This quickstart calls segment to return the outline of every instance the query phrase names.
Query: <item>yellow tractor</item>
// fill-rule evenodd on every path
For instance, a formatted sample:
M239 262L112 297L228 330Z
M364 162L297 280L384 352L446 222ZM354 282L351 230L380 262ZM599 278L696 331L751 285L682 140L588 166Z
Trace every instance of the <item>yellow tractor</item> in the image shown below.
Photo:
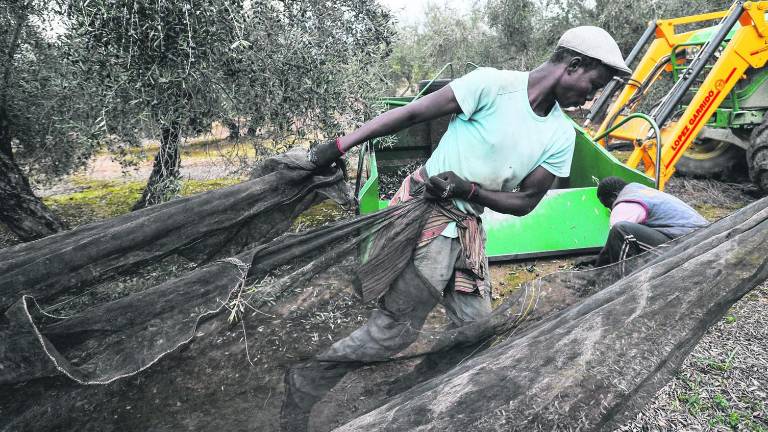
M627 59L627 63L633 62L644 52L634 68L631 79L611 82L592 106L584 126L604 148L611 142L630 142L634 147L626 164L657 180L661 189L677 169L686 174L714 177L727 175L747 165L750 177L764 192L768 192L768 90L768 25L766 21L767 1L736 1L729 10L651 22ZM654 86L665 82L674 83L664 96L654 102ZM652 102L647 116L637 114L642 107L648 107ZM655 125L661 126L658 137Z

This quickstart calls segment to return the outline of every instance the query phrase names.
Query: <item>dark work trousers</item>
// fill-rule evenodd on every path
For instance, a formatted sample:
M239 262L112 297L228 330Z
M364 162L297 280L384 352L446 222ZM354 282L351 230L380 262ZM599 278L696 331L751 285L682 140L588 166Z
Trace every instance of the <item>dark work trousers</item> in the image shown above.
M673 239L657 230L641 224L626 222L618 222L611 229L608 236L607 243L598 256L596 262L597 267L617 262L653 249Z

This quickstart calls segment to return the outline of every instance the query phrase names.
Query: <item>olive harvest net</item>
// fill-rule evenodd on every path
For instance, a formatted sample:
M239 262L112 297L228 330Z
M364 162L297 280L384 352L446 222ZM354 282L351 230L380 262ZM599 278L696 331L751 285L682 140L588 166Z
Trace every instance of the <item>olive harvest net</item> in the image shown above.
M374 304L362 303L357 294L373 284L387 284L400 274L413 271L411 256L424 219L435 203L420 198L368 215L353 217L301 232L287 232L293 220L314 204L328 198L348 204L348 194L342 173L333 169L318 174L298 149L262 162L247 182L152 207L0 251L0 425L3 431L220 430L406 431L449 430L613 430L639 411L672 376L709 326L722 317L731 305L768 277L768 201L764 199L659 249L613 266L553 274L522 285L485 320L446 330L447 319L438 309L431 315L415 343L390 361L356 365L320 394L308 413L293 413L285 404L287 370L312 363L314 357L364 323Z

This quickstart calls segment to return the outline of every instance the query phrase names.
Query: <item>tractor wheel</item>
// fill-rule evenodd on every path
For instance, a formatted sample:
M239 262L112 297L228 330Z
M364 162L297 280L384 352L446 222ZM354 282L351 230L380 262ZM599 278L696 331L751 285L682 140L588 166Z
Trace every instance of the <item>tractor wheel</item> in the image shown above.
M676 165L676 171L684 176L702 178L710 178L722 180L735 180L739 177L743 178L746 171L745 160L745 151L739 147L728 143L714 140L702 140L694 143L679 160Z
M747 153L747 158L749 165L749 169L750 177L755 184L760 188L763 193L768 193L768 123L767 121L753 131L750 142L750 148Z

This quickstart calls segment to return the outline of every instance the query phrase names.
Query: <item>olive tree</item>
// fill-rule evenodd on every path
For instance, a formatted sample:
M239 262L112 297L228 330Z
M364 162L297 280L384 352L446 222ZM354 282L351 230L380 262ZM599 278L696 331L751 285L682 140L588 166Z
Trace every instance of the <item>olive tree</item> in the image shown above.
M334 0L323 2L304 2L281 0L71 0L68 10L69 39L73 62L81 67L93 90L93 97L99 100L103 134L137 146L142 138L159 137L160 145L148 183L135 209L173 198L178 192L181 139L186 134L199 133L217 120L230 125L243 118L254 133L278 131L272 139L307 135L309 129L334 133L365 104L360 97L372 86L348 81L349 77L370 77L369 73L387 51L390 16L373 1Z
M247 119L248 133L256 138L256 153L271 153L310 139L319 139L334 135L357 125L370 115L371 102L382 93L384 84L382 67L389 52L393 31L390 14L374 0L333 0L325 2L269 1L252 1L245 12L244 36L239 46L241 57L229 66L231 92L226 99L234 104L228 109L239 118Z
M462 13L448 6L433 2L426 5L424 11L425 15L423 21L399 26L396 41L393 47L389 62L389 77L395 90L400 90L403 94L417 91L416 85L419 80L431 79L444 65L451 63L454 77L463 73L468 62L483 66L500 66L512 54L504 44L504 40L489 27L486 12L480 5L474 5L467 13Z
M67 12L69 59L83 71L83 79L89 82L92 98L98 101L102 137L112 137L137 147L144 138L159 137L160 145L148 183L135 209L166 200L179 192L180 141L184 132L192 125L209 120L214 114L222 94L216 89L223 82L220 64L227 62L239 31L237 15L244 8L240 0L175 1L163 0L73 0L68 5Z
M98 140L93 139L97 126L90 116L89 99L81 97L84 93L77 71L64 60L63 49L53 36L46 34L45 30L56 26L56 5L49 2L29 0L2 0L0 4L0 56L3 60L0 66L0 202L0 221L22 241L29 241L49 235L65 228L65 224L34 195L30 181L46 182L67 174L80 167L90 158L99 146Z
M504 37L506 45L520 54L519 62L516 66L522 68L530 68L547 59L551 54L561 34L571 27L582 25L595 25L603 28L613 35L625 55L629 53L647 26L649 20L677 17L726 9L733 3L729 0L652 0L641 4L628 0L596 0L592 2L585 2L581 0L488 0L487 11L491 27Z

